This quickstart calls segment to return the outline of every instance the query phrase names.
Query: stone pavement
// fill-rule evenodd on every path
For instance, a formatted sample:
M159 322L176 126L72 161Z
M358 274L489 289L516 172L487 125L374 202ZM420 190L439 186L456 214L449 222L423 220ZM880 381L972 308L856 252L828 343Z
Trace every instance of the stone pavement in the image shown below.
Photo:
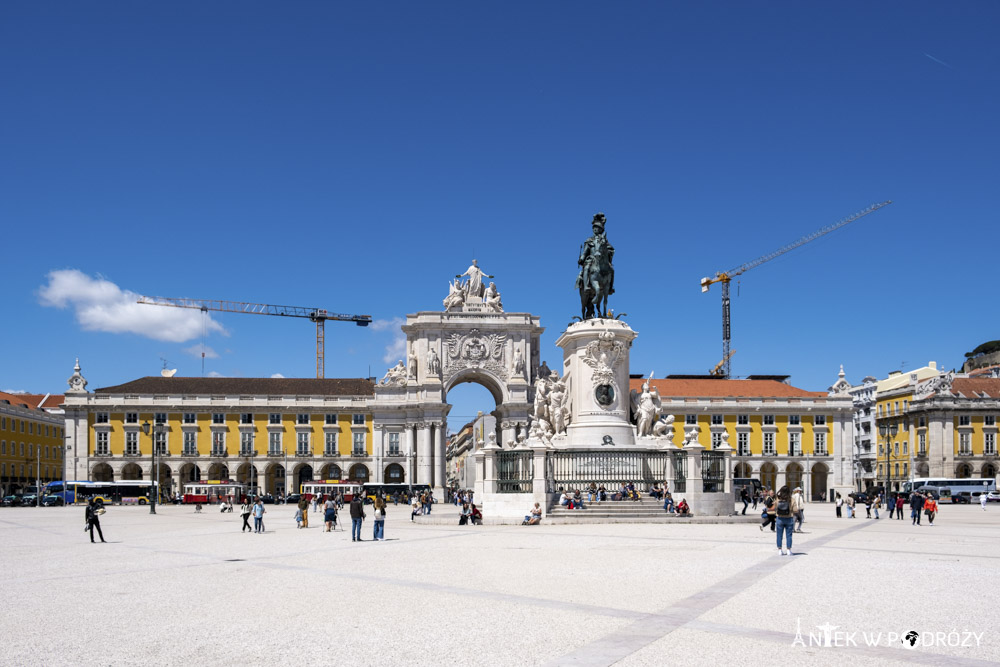
M296 530L291 506L267 506L266 534L241 534L239 516L168 505L151 517L145 507L111 507L101 521L109 544L91 544L83 531L83 508L0 508L0 556L4 565L0 665L269 665L390 664L413 665L764 665L786 660L802 665L987 664L1000 659L1000 633L994 629L1000 505L944 507L935 526L912 527L908 520L835 519L830 505L810 505L804 534L795 534L794 557L777 557L773 534L746 524L641 524L460 527L410 524L408 507L390 507L385 542L371 542L371 521L365 522L363 543L351 543L348 532L324 533L315 519L309 529ZM902 638L912 630L918 632L914 648Z

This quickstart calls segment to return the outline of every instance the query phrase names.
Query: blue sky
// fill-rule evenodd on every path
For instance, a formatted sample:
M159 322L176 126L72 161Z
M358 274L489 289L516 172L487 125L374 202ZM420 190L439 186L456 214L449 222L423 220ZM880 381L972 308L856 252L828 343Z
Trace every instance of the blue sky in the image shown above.
M950 369L979 343L999 337L996 295L999 7L996 3L411 3L4 3L0 8L0 53L4 122L0 128L0 208L5 268L0 389L61 393L77 356L93 389L159 372L162 357L181 375L201 375L200 345L210 350L204 372L230 376L315 376L314 328L307 320L216 314L128 305L133 293L297 305L373 315L380 327L327 324L327 377L381 375L396 357L396 317L441 307L449 279L476 258L495 278L508 311L532 311L544 324L543 356L553 367L562 356L553 341L577 311L576 258L594 212L605 211L618 274L611 304L640 333L632 354L633 373L705 373L721 358L720 292L700 293L699 278L740 265L880 200L894 199L892 206L744 275L733 291L733 374L784 373L806 389L826 389L843 363L850 381L937 361ZM456 417L493 408L484 389L453 390Z

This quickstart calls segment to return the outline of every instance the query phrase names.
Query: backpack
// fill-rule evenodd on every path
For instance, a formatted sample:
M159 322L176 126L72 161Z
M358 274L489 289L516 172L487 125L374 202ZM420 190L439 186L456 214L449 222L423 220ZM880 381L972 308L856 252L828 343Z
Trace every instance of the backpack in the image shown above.
M790 506L790 502L787 500L779 500L777 504L776 511L777 515L781 516L786 517L791 515Z

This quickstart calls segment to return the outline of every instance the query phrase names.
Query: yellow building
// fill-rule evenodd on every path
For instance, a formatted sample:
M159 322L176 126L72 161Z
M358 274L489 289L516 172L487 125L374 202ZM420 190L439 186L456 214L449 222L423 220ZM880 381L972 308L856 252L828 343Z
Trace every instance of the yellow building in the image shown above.
M156 476L162 487L180 495L184 484L201 480L233 480L275 495L297 492L302 482L317 479L348 479L364 482L406 483L405 457L397 442L386 441L386 447L375 447L370 406L374 384L368 379L216 378L147 377L88 393L78 367L65 400L68 457L74 479L101 481L150 479L153 475L153 442L157 443Z
M673 444L679 447L693 435L707 451L726 445L732 447L735 466L733 476L737 478L757 478L765 487L776 489L786 484L791 487L802 486L808 498L816 500L828 499L831 489L849 493L853 488L852 464L849 453L853 435L852 402L850 398L803 390L785 383L783 376L752 376L748 379L736 380L705 376L670 376L650 383L659 392L663 415L673 415ZM645 380L634 375L630 381L631 389L639 389Z
M58 409L63 396L0 393L0 484L3 494L20 491L26 487L62 479L63 473L63 421Z

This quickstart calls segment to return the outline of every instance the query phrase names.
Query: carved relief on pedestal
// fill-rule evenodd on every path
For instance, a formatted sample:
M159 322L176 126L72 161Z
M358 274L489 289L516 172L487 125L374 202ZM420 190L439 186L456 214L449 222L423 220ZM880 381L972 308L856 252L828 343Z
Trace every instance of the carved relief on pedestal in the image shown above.
M625 341L617 340L614 332L606 331L600 334L599 339L591 342L587 345L585 353L579 358L593 370L591 375L595 402L603 408L608 409L613 405L615 398L620 392L616 378L615 368L628 349Z
M447 355L444 366L444 380L449 379L457 373L468 368L478 368L489 371L503 381L508 380L508 371L504 352L507 334L483 334L477 329L472 329L466 333L453 333L447 340Z

